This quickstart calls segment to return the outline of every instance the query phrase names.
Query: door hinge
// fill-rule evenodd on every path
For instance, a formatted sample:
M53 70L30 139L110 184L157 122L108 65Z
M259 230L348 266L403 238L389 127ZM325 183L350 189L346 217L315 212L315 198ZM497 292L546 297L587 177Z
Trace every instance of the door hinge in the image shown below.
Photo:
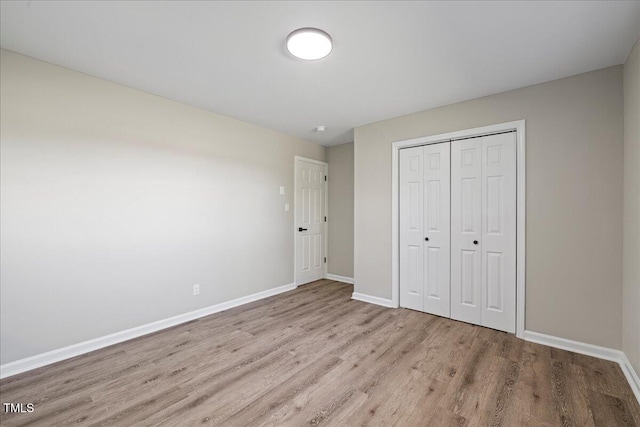
M324 258L324 263L328 262L327 261L327 259L325 256Z

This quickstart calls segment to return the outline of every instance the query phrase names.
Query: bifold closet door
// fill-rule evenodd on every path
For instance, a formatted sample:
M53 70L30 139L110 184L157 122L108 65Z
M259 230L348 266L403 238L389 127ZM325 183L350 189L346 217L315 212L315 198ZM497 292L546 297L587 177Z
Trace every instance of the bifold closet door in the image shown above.
M424 289L423 285L424 269L423 259L424 253L423 247L424 197L424 188L423 147L400 149L400 175L399 179L400 213L400 306L407 308L422 311L424 306Z
M450 142L400 150L400 306L443 316L450 317Z
M516 134L512 132L451 142L451 318L515 333L516 298Z

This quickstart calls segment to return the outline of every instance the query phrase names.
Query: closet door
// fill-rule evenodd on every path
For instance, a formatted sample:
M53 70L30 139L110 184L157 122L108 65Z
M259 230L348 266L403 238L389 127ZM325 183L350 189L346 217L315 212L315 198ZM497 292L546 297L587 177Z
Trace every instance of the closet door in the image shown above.
M482 149L481 138L473 138L451 142L451 318L475 324L482 324L482 290L481 286L482 268L481 238L482 182Z
M424 169L424 311L429 313L447 317L450 317L450 142L427 145L423 147Z
M516 137L514 132L452 142L452 162L451 177L452 209L451 238L452 253L451 264L451 318L509 332L515 332L516 280Z
M482 138L482 234L481 238L482 262L482 325L492 328L514 333L516 320L516 134L512 132Z
M424 184L423 147L400 149L400 175L399 179L400 213L399 223L400 235L400 303L401 307L422 311L424 306L424 252L423 247L424 229L423 225L424 219Z
M405 149L400 150L400 306L447 317L450 317L450 142Z

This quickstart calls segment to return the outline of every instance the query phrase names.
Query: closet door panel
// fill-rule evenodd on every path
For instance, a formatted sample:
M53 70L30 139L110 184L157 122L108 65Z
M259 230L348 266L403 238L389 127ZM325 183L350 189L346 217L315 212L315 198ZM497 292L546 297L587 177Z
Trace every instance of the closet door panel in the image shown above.
M424 311L430 313L450 318L450 142L424 146L424 208L425 212L424 225L424 254L425 278Z
M482 277L482 325L512 333L515 333L516 281L516 138L515 132L482 137L482 235L481 239L483 272Z
M480 137L451 142L451 318L481 325L482 317L482 259L481 246L482 224L481 218L482 200L482 146Z
M400 177L399 181L400 209L399 227L400 231L400 307L423 311L424 307L424 250L423 246L424 222L424 176L423 147L400 149Z

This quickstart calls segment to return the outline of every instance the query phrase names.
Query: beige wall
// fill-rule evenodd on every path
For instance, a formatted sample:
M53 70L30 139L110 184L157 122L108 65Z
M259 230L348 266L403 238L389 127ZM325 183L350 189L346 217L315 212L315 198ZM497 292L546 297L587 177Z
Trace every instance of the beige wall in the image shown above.
M638 41L628 57L624 66L624 223L623 298L623 349L636 371L640 374L640 41Z
M0 154L1 280L0 294L1 362L5 363L293 282L293 211L284 212L284 202L292 204L294 155L326 161L324 147L19 55L3 50L1 54ZM201 295L192 296L193 284L201 285ZM279 196L279 185L286 186L286 196Z
M329 225L328 271L332 274L353 278L353 218L354 189L353 185L354 147L353 143L327 147L327 160L329 164Z
M621 348L622 316L620 306L622 295L622 184L623 125L622 65L555 81L370 124L355 129L355 291L383 298L391 298L391 143L395 141L517 120L526 119L527 156L526 329L617 349Z

